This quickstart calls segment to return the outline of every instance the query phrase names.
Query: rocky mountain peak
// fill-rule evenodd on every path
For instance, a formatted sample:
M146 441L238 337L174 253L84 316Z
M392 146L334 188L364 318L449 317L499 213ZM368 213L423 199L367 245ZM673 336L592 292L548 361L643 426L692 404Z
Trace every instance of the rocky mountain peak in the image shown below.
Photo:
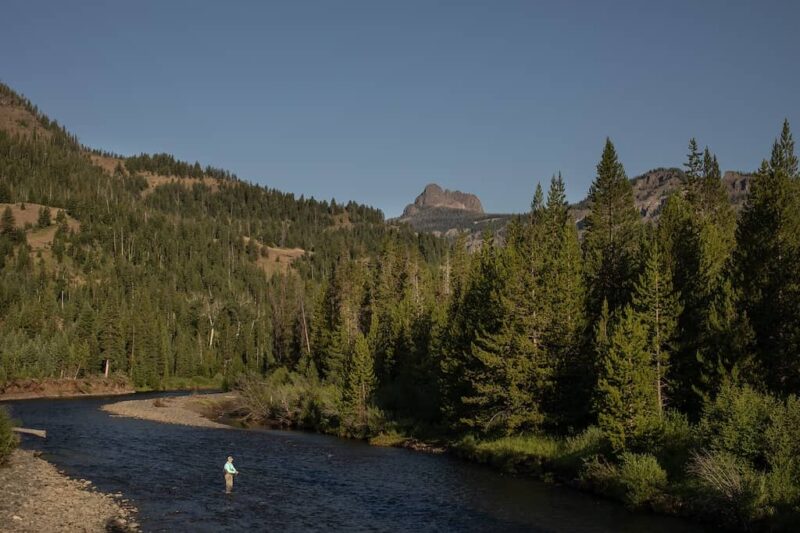
M480 214L484 213L481 202L477 196L473 194L466 193L444 189L437 184L431 183L426 186L423 191L415 200L413 204L409 204L405 209L402 216L407 217L412 216L421 210L433 208L441 208L462 210Z

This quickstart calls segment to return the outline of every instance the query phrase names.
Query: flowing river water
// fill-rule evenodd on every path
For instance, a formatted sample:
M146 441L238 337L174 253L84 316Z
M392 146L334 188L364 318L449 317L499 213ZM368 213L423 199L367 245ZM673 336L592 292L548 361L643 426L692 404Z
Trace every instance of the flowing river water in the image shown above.
M467 463L446 455L432 455L400 449L372 447L364 443L302 432L195 428L116 417L99 410L101 405L128 397L10 402L11 414L27 427L47 429L47 440L25 437L23 447L44 451L44 457L72 476L88 479L104 492L120 492L139 509L138 519L145 531L307 531L318 530L355 531L491 531L638 532L657 533L700 532L702 528L674 518L628 512L623 506L567 488L502 474L487 467ZM239 474L233 494L225 495L222 468L227 456L233 454ZM138 394L136 399L159 396Z

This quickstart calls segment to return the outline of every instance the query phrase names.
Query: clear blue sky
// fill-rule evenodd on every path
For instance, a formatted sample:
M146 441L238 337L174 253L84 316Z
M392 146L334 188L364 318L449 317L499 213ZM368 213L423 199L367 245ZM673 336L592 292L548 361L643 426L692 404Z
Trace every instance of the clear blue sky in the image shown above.
M681 165L691 135L718 154L723 169L754 169L765 158L785 116L800 134L800 1L584 2L558 1L342 1L224 2L186 1L84 2L5 0L0 11L0 79L27 96L89 145L125 154L165 151L184 159L226 168L251 181L317 198L352 199L382 208L388 216L397 215L429 181L478 194L489 211L525 211L536 184L560 169L567 182L569 199L576 201L586 194L606 135L612 138L630 177L657 166Z

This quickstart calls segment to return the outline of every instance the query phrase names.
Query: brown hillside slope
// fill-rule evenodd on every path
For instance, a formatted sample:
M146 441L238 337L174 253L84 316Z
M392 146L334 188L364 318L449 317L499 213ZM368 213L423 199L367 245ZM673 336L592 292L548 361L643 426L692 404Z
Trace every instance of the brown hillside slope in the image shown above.
M30 137L34 132L38 135L47 138L51 136L51 132L42 126L37 118L28 108L25 101L13 94L4 92L0 90L0 130L5 131L11 135L20 135L24 137Z
M12 204L0 203L0 213L4 212L7 207L10 207L15 220L15 226L25 231L28 243L34 251L44 250L49 249L52 244L57 228L55 220L59 213L62 209L55 207L50 207L52 224L45 228L40 228L36 227L40 208L48 207L41 204L31 203L18 203ZM75 219L67 214L67 225L72 231L77 232L80 230L80 223Z
M148 189L142 192L145 196L161 185L174 183L190 188L197 184L203 184L207 186L214 192L218 191L220 186L220 180L209 177L198 178L162 175L148 172L140 173L146 180L148 184ZM94 165L100 167L108 174L114 176L119 166L126 174L124 159L111 156L101 155L90 153L88 155Z

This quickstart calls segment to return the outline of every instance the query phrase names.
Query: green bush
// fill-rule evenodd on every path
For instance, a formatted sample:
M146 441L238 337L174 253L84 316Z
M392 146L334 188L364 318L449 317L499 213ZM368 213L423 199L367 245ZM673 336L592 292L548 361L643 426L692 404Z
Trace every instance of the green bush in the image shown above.
M615 496L619 496L618 492L619 486L618 482L619 476L618 468L615 464L610 462L603 455L598 455L586 459L581 470L579 478L583 485L599 493Z
M700 452L694 454L688 469L694 484L695 494L691 501L697 513L704 514L716 520L722 519L727 526L746 526L751 523L765 518L772 514L772 509L769 504L766 483L766 476L752 468L746 461L732 454L724 452Z
M706 448L713 451L729 453L758 467L767 467L767 453L765 436L770 425L771 418L779 408L779 403L771 396L759 393L747 385L739 386L728 383L723 385L717 397L705 406L699 428L702 439Z
M608 443L602 430L596 426L591 426L582 432L576 435L567 437L560 448L558 456L554 458L554 465L557 469L566 473L573 474L580 471L586 460L590 458L601 454L608 453L609 449Z
M800 400L794 396L790 396L785 403L779 404L770 416L770 424L765 433L764 438L766 442L766 457L770 470L767 476L767 485L771 502L782 511L800 512Z
M368 406L366 420L359 420L345 408L340 390L335 386L283 368L278 368L265 378L257 376L240 376L235 387L240 394L241 402L239 413L247 422L264 423L275 426L302 428L354 438L368 438L385 430L386 422L384 412L373 406Z
M648 422L641 435L633 444L630 451L649 453L655 456L660 464L665 468L671 478L679 478L683 476L692 450L696 449L698 445L695 427L690 423L684 414L674 411L666 411L662 417L652 417Z
M619 474L618 480L624 500L630 507L637 507L653 503L662 496L667 486L667 475L664 469L659 465L658 461L653 455L647 454L623 453L621 457L621 464L618 470Z
M668 483L667 473L659 464L657 459L651 454L621 453L619 465L600 455L592 457L586 460L580 474L580 479L584 486L596 492L617 498L621 500L631 507L639 507L655 504L664 498Z
M12 430L12 421L8 413L4 407L0 407L0 465L5 464L18 443L18 439Z
M561 442L556 438L540 435L523 435L525 436L506 437L485 441L480 441L471 436L467 436L456 444L455 449L460 455L476 461L493 465L505 471L516 473L525 473L535 475L542 475L545 470L544 466L558 457L561 447Z

